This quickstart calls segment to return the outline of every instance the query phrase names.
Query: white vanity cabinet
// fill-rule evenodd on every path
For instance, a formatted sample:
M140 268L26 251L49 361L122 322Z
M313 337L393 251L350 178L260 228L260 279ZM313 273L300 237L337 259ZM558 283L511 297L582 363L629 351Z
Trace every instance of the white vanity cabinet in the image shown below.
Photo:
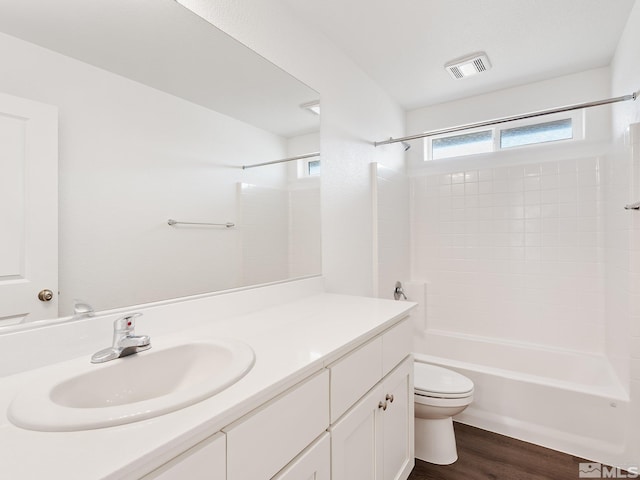
M157 469L142 478L144 480L224 480L226 476L226 444L224 434L219 433L201 442Z
M227 436L227 480L243 480L270 479L290 462L318 437L324 433L329 425L329 372L324 370L272 400L252 413L223 429Z
M406 480L414 464L413 429L413 359L411 355L411 325L407 318L350 351L332 363L226 427L219 433L189 450L145 477L144 480L379 480Z
M353 398L354 392L365 389L365 393L330 427L331 437L332 480L405 480L414 466L414 447L413 358L409 355L411 328L409 322L405 320L382 335L329 367L332 373L331 393L332 419L342 413L346 398ZM363 379L375 378L376 382L365 386ZM346 377L354 378L353 384L342 385Z

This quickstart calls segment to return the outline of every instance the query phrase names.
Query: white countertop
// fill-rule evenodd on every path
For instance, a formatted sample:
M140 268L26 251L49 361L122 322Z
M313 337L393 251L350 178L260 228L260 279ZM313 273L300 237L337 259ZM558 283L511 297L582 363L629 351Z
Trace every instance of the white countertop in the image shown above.
M36 432L15 427L3 414L0 418L0 477L14 480L57 479L74 480L136 478L217 431L338 358L355 346L366 341L406 316L415 303L319 293L255 312L212 321L203 320L201 325L197 325L176 333L153 336L152 345L157 348L180 339L234 338L249 344L255 352L256 362L251 371L234 385L214 396L186 408L144 421L113 427L75 432ZM0 408L5 412L16 393L27 384L47 374L48 366L0 378Z

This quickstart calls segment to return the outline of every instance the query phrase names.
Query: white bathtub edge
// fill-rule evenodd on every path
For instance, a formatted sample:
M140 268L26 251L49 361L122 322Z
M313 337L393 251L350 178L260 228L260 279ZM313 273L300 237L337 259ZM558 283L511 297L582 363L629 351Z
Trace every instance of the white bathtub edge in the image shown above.
M475 371L507 378L513 380L524 381L540 385L554 387L597 396L615 401L625 402L629 402L630 398L629 394L623 386L617 382L610 385L606 388L602 388L595 386L578 384L514 371L465 362L437 356L423 354L414 352L413 354L416 361L424 363L431 363L446 367Z

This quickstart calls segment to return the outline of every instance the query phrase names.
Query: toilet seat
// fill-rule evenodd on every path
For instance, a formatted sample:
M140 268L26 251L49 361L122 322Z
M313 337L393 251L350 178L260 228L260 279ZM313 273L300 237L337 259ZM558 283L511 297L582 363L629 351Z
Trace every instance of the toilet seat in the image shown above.
M444 368L429 364L416 362L414 365L414 390L416 396L445 399L457 399L471 397L473 393L474 386L472 381L468 378L456 372Z

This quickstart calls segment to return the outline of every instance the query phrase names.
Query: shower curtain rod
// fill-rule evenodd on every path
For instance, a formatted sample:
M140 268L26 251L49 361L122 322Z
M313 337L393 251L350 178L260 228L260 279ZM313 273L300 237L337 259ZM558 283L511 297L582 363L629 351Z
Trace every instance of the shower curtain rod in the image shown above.
M436 130L426 132L397 138L390 138L387 140L374 142L374 146L378 146L383 145L408 141L442 134L451 133L476 128L494 125L519 120L580 109L626 101L635 100L640 96L640 90L631 94L602 100L571 105L506 117L499 118L487 121L467 124Z
M303 159L315 157L320 156L320 152L313 152L311 153L305 154L287 158L273 161L255 164L249 165L243 165L241 169L245 169L263 166L275 164L287 162Z

